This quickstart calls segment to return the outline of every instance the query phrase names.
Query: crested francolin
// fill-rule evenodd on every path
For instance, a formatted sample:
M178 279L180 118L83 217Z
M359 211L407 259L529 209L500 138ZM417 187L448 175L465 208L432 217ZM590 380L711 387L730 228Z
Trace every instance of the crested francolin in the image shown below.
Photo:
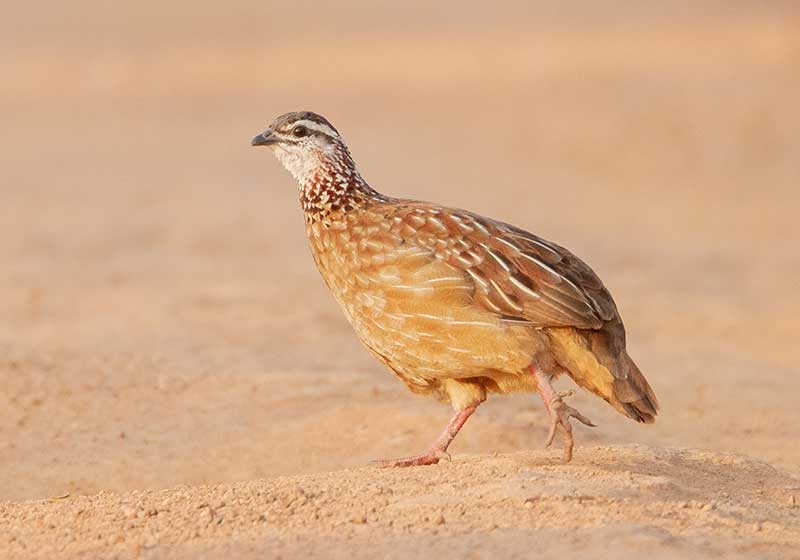
M328 120L310 111L279 115L266 131L252 139L253 146L268 146L299 184L301 203L312 254L321 275L363 344L415 393L430 395L451 405L456 412L444 431L424 455L379 462L383 467L437 464L464 423L490 393L539 392L550 418L549 446L559 428L564 436L564 461L571 460L573 445L571 417L591 427L591 421L564 402L565 394L554 391L551 380L564 373L623 414L639 422L653 423L659 406L653 390L626 351L625 329L612 297L591 268L567 250L514 226L466 211L413 200L391 198L376 191L360 175L344 141Z

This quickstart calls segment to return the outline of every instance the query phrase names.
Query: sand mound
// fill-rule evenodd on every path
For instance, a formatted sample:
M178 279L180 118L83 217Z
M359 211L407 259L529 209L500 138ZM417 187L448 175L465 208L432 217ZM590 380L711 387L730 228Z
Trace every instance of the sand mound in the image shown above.
M683 554L735 557L788 557L800 547L800 481L766 464L737 455L678 449L661 449L638 446L582 448L570 466L557 463L552 452L539 451L489 457L465 456L437 466L402 470L358 469L213 486L179 487L171 490L71 497L0 505L0 556L51 557L83 556L148 557L230 556L241 558L304 555L327 557L407 557L421 551L464 556L494 553L523 557L545 547L548 554L612 551L618 559L638 556L645 552L657 558Z

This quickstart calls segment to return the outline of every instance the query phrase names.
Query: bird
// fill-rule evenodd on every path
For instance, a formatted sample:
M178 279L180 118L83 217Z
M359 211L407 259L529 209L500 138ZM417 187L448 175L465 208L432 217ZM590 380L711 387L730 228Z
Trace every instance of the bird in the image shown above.
M426 452L413 456L374 462L380 467L406 467L438 464L469 417L489 395L522 392L539 393L550 421L545 443L549 448L558 432L562 434L564 463L573 459L574 440L571 418L589 427L595 423L564 401L572 392L557 392L551 382L564 373L580 387L603 399L621 414L641 423L653 423L659 409L656 394L626 350L626 331L612 296L591 268L568 250L516 226L469 211L380 194L361 175L341 134L326 118L309 110L282 114L251 141L251 146L268 147L296 180L311 253L321 276L363 345L413 392L450 404L454 412L447 426Z

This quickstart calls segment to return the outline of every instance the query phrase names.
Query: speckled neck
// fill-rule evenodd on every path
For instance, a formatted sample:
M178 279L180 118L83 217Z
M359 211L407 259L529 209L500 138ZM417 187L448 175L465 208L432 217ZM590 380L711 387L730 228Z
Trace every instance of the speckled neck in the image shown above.
M300 201L307 222L313 222L323 220L335 212L344 212L351 211L373 200L384 198L367 183L360 175L350 154L345 150L338 150L333 154L320 155L320 164L316 171L300 183Z

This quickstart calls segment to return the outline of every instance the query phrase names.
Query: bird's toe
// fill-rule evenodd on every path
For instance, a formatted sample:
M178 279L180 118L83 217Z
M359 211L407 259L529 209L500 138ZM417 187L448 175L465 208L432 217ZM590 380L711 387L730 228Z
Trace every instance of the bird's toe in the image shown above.
M451 459L450 455L444 451L436 450L430 450L427 453L415 456L393 459L372 461L372 464L380 468L400 468L417 466L436 465L442 458L449 460Z

